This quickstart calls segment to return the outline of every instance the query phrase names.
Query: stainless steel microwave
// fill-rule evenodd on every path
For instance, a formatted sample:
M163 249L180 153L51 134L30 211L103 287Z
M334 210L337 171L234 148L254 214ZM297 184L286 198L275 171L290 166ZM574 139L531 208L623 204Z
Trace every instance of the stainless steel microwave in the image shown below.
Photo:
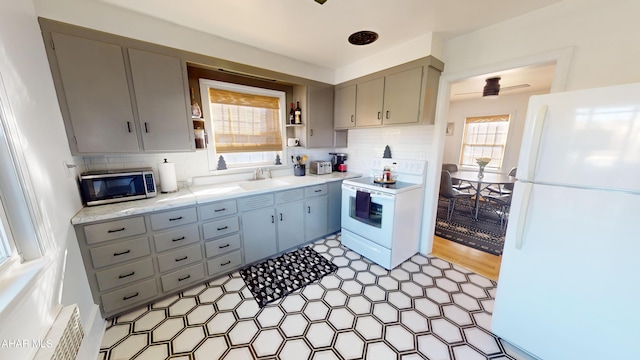
M157 195L156 184L154 174L151 168L143 168L141 169L128 169L116 170L94 171L86 172L80 176L80 184L83 200L87 206L106 204L153 197Z

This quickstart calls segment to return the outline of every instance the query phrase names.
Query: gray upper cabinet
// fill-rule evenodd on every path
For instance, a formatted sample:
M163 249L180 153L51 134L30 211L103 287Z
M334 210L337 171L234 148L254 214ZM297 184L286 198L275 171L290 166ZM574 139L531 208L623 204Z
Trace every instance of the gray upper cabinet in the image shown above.
M72 127L72 135L68 132L72 153L115 153L138 152L139 148L122 47L114 44L61 34L53 33L52 37L55 45L55 54L60 74L61 85L63 89L58 88L62 111ZM62 105L66 101L66 107Z
M384 103L383 124L417 123L419 119L422 78L422 66L385 77Z
M123 153L191 151L195 150L188 95L186 70L180 57L171 49L109 34L57 23L43 22L43 35L54 81L71 151L73 155Z
M369 127L390 126L402 124L433 124L435 120L435 108L440 75L444 67L443 62L431 56L422 58L336 85L334 125L336 130L343 130L358 127ZM355 123L351 120L355 117Z
M337 87L335 90L334 113L334 127L337 129L346 129L355 127L356 105L356 84L344 87Z
M376 126L382 124L382 116L385 87L384 89L385 80L384 77L363 82L357 85L356 108L356 126L360 127L365 126Z
M179 58L133 49L128 49L135 95L141 129L143 148L147 151L188 151L192 149L188 119L190 114L186 104L183 68Z
M307 148L333 147L333 137L334 127L333 123L334 117L334 98L333 87L324 87L308 86L307 93L307 103L308 109L307 114L308 118L307 127Z

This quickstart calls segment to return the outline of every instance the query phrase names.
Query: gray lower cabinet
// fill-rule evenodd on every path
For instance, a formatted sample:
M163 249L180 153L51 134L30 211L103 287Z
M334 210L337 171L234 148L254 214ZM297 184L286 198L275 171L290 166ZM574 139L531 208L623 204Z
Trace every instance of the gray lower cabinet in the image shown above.
M342 181L335 181L327 184L328 186L328 212L327 229L327 233L333 233L337 232L341 230L341 213L342 191L341 187L342 185Z
M305 243L303 206L303 200L305 196L305 188L297 188L276 193L276 214L278 249L278 253L300 245Z
M107 318L210 278L230 272L243 266L275 255L339 230L339 219L340 181L199 205L143 214L121 219L84 224L75 226L83 260L94 300L100 307L103 316Z
M321 237L327 234L328 204L327 196L321 196L305 200L304 208L305 222L305 236L307 241L313 240Z
M273 207L257 210L247 212L242 214L242 230L244 245L243 249L244 253L245 263L249 264L277 253L278 251L277 247L276 232L275 213Z

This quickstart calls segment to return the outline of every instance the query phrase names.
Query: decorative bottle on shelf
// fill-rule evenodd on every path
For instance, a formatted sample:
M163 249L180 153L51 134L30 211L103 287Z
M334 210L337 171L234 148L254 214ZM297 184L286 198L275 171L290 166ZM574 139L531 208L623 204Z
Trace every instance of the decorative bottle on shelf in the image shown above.
M192 117L195 118L201 118L202 114L201 109L198 103L196 102L193 88L190 89L191 99L191 109Z
M288 123L291 124L295 124L295 115L294 104L292 101L290 105L289 119Z
M300 105L298 100L295 110L295 124L300 124L302 123L301 116L301 110Z

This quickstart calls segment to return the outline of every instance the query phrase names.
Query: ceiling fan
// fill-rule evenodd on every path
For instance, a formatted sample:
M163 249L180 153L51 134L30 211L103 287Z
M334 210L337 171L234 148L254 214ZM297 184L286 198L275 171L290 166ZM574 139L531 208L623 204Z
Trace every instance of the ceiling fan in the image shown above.
M453 95L469 95L482 93L484 98L493 98L497 97L500 92L509 91L524 88L530 87L532 85L526 83L510 86L505 87L501 87L499 81L502 78L498 77L486 78L486 83L482 91L471 92L463 93L457 93Z

